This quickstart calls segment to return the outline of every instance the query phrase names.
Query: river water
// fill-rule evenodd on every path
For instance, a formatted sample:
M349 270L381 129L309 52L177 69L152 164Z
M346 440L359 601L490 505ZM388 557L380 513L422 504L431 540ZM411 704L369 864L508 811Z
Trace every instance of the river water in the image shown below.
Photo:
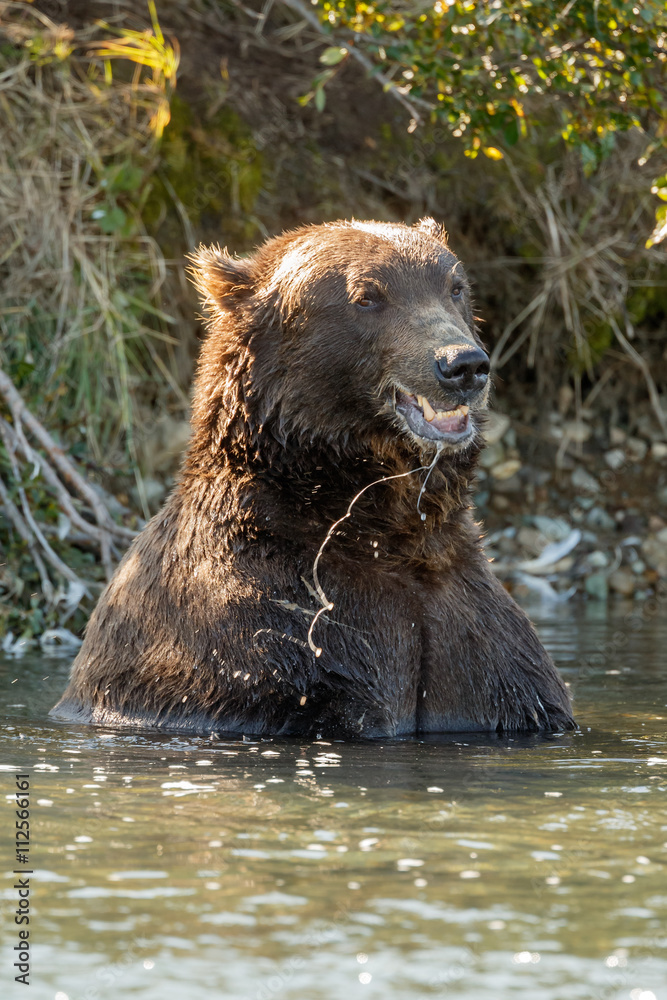
M46 717L65 684L68 661L40 656L0 660L1 760L4 794L4 902L1 996L42 1000L101 1000L119 996L155 1000L393 1000L446 997L461 1000L667 1000L667 609L654 605L592 604L531 611L540 633L574 692L579 732L560 736L505 739L460 736L369 743L215 740L65 725ZM29 773L31 818L30 989L14 981L13 947L17 942L14 843L14 772Z

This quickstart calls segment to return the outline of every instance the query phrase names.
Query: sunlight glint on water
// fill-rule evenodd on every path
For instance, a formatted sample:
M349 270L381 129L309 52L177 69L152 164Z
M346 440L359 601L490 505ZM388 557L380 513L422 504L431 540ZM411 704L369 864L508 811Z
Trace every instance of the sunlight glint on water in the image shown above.
M550 615L534 613L542 636L575 693L580 732L566 736L505 740L464 737L365 743L212 740L62 725L47 719L46 712L64 686L68 663L39 657L0 661L2 702L6 707L0 756L6 794L6 832L13 826L13 770L31 773L33 895L31 1000L95 1000L123 996L153 1000L338 1000L455 997L459 1000L667 1000L667 670L667 623L658 615L628 618L631 608L592 606L559 608ZM13 925L4 924L2 972L15 941ZM7 868L2 897L14 904L13 877ZM18 984L8 996L28 996Z

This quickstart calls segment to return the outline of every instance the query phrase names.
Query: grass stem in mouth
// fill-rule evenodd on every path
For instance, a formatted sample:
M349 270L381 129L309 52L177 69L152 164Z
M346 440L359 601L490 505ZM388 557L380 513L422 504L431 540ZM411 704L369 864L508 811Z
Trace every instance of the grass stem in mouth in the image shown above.
M322 606L314 616L310 625L307 638L309 647L317 658L322 654L322 648L315 645L312 637L315 625L322 614L333 609L334 605L327 597L319 581L318 568L321 557L326 547L340 524L351 516L352 509L356 503L365 492L375 486L390 481L406 477L425 470L427 474L421 487L417 504L417 508L419 512L419 503L431 473L443 449L442 441L437 443L435 456L429 466L418 467L407 472L384 477L369 484L357 493L350 503L345 514L331 525L316 555L313 565L313 575L314 587ZM422 520L425 520L426 514L421 514Z
M430 476L442 452L444 446L443 442L438 442L436 445L436 453L430 465L427 470L427 473L421 486L417 503L417 510L420 515L422 521L426 521L426 514L420 511L420 502L427 485Z

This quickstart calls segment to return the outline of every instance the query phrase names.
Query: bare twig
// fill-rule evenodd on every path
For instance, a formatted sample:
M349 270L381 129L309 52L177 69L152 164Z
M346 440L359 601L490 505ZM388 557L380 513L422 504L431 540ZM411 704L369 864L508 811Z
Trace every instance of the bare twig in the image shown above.
M9 519L20 536L27 544L41 577L43 593L49 603L55 602L54 591L44 560L64 578L77 585L83 594L89 595L89 587L54 551L33 515L22 480L19 458L27 465L33 467L33 477L39 473L54 493L59 506L83 537L97 544L107 579L111 577L114 567L113 555L118 556L129 540L136 536L136 532L115 523L100 498L27 406L7 375L0 368L0 396L4 397L13 419L13 425L0 416L0 440L4 445L16 485L21 510L12 500L3 482L0 495ZM91 523L84 518L75 505L73 490L93 511L97 523ZM35 451L26 438L24 426L47 452L47 457ZM61 472L62 480L55 469Z
M37 541L47 562L65 578L77 584L82 588L84 593L89 594L88 590L83 582L73 570L64 563L54 551L35 520L30 507L24 487L20 483L20 472L10 436L6 432L7 425L5 421L0 421L0 436L5 446L15 480L17 484L17 490L21 503L24 525L31 538ZM22 537L27 540L25 534L21 531Z
M0 417L0 435L5 438L7 448L11 447L23 456L26 462L33 464L43 478L54 490L60 507L74 525L85 535L98 543L102 561L108 580L113 572L113 563L111 557L113 546L109 532L105 529L85 520L74 505L72 497L49 464L43 457L32 450L23 436Z
M11 499L9 492L4 482L0 476L0 500L8 517L18 534L26 543L40 576L42 591L48 603L53 603L55 598L55 591L47 570L28 527L25 522L19 510Z
M643 373L653 410L663 432L667 435L667 415L662 407L658 391L646 360L630 342L620 328L614 317L607 315L606 317L617 339L634 364Z
M23 423L43 448L63 477L90 507L94 514L98 524L114 535L127 540L133 539L137 533L131 529L115 523L100 498L57 444L48 432L27 407L22 398L5 372L0 368L0 394L6 399L16 425Z

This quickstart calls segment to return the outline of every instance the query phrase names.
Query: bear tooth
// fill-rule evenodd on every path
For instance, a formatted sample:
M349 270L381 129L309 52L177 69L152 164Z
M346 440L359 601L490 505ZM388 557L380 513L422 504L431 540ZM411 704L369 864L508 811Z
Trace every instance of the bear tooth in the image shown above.
M428 422L432 422L436 415L436 411L432 407L428 399L424 398L422 406L425 419Z

